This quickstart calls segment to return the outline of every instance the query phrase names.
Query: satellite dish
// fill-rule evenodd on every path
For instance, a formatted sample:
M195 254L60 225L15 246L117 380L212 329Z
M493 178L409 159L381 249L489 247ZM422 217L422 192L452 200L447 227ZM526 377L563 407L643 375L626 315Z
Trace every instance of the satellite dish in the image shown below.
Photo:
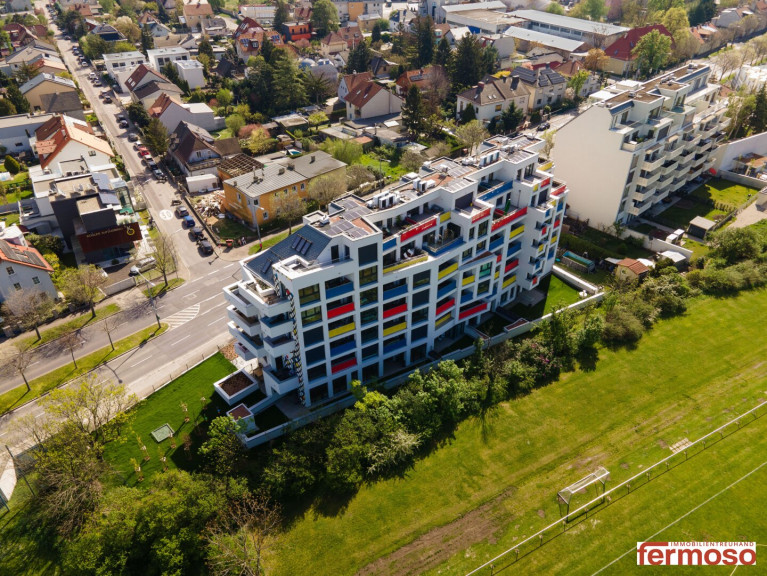
M223 213L220 213L216 216L220 219L225 219L226 217L227 216Z

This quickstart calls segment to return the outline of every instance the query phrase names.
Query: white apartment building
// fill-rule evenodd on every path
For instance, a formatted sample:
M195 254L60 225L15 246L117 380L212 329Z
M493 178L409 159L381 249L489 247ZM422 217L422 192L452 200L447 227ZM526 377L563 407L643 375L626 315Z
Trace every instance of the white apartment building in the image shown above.
M145 64L146 60L143 54L137 51L126 52L107 54L103 55L104 64L107 72L111 78L117 82L122 92L126 91L125 81L140 64Z
M535 288L553 268L567 194L566 186L553 180L550 161L541 165L538 153L544 141L530 135L513 139L498 136L482 143L475 155L458 161L440 158L423 165L419 172L407 175L398 183L364 199L350 194L330 203L327 212L315 212L304 217L304 227L263 253L241 261L242 280L224 288L230 329L239 356L249 361L257 358L263 373L262 384L269 396L296 391L306 407L347 392L355 378L368 383L408 368L427 358L437 342L460 335L468 325L477 325L483 313L513 302L522 294Z
M717 142L723 137L722 118L726 110L726 102L716 102L719 86L707 83L712 71L708 65L690 64L643 83L629 81L616 84L611 91L596 92L603 100L593 105L557 131L553 155L559 176L565 179L571 192L568 199L570 214L595 226L609 226L618 221L625 223L645 213L712 167Z
M200 87L205 86L206 82L204 76L204 69L202 64L196 60L178 60L174 62L174 64L180 78L187 82L190 88L193 89Z
M147 58L150 66L159 72L162 72L162 67L169 63L179 61L187 61L191 59L189 51L179 46L172 47L160 48L147 50Z

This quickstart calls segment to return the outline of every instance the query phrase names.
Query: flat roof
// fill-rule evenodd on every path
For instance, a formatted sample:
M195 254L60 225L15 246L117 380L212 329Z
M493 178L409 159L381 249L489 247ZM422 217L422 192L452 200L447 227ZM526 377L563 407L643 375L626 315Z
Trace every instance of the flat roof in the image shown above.
M502 34L517 39L540 43L545 46L551 47L571 52L575 51L581 47L584 43L583 41L564 38L546 33L515 26L511 26Z
M523 9L511 12L512 15L531 21L576 30L587 33L597 34L603 36L607 36L624 33L630 30L630 28L615 25L607 23L597 22L544 12L536 10Z

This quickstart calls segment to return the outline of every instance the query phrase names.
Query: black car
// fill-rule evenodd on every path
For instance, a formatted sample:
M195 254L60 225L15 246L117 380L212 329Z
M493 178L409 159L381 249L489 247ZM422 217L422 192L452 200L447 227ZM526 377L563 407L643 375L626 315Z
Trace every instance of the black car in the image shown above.
M178 206L175 211L176 216L179 217L184 217L189 215L188 209L184 206Z
M119 125L120 128L127 128L129 125L127 120L121 120L118 125Z
M106 103L108 104L111 103L112 103L112 98L108 96L105 96L103 100L105 104Z
M128 139L130 142L134 142L138 141L139 138L137 134L135 133L131 133L130 135L129 133Z
M190 236L193 240L203 240L204 236L202 227L198 226L194 226L196 227L191 228L189 232Z
M537 128L537 131L544 131L550 128L550 123L548 122L544 122L540 124L539 124Z
M199 240L198 243L199 250L205 255L213 254L214 250L210 242L206 240Z

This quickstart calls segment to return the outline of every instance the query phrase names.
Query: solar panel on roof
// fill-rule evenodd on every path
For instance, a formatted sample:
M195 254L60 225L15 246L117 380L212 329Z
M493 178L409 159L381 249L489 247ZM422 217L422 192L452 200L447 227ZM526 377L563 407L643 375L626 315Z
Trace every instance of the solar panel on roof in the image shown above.
M262 274L266 273L269 269L271 266L271 261L267 259L262 266L261 271Z
M301 251L306 242L306 241L302 236L295 248L296 252L301 253Z
M302 238L298 234L291 245L291 249L293 249L295 250L298 244Z
M309 241L307 241L301 253L304 255L306 254L313 244L313 242Z

